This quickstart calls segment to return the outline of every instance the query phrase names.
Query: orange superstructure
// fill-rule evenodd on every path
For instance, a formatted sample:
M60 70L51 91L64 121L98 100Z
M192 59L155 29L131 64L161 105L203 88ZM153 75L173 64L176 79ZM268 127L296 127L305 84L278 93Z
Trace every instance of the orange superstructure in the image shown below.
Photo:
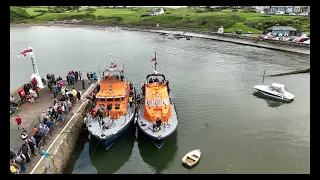
M117 119L121 116L124 116L127 112L128 105L129 101L130 89L129 82L124 78L123 71L111 67L115 66L112 63L110 69L108 69L103 73L103 77L100 82L100 89L96 96L96 109L97 109L103 105L105 110L104 111L104 115L108 115L108 110L109 112L109 116L113 118L113 119Z
M149 120L150 121L155 122L158 118L163 122L167 122L171 115L169 99L169 97L166 83L164 82L162 83L158 82L154 82L152 83L148 83L146 84L145 95L144 118Z
M156 58L156 57L151 61L155 61L154 68L155 66L154 73L155 74L149 74L146 79L145 87L144 92L144 96L145 100L144 105L144 118L152 122L156 122L159 118L162 122L168 122L168 120L171 116L170 101L169 93L170 91L168 87L168 82L163 74L159 74L156 70L157 65Z

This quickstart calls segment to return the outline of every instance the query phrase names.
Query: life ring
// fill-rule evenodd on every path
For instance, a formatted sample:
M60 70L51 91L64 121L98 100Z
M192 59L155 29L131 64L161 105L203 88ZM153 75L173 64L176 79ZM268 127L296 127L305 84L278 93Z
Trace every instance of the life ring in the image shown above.
M170 128L170 124L167 124L167 128Z

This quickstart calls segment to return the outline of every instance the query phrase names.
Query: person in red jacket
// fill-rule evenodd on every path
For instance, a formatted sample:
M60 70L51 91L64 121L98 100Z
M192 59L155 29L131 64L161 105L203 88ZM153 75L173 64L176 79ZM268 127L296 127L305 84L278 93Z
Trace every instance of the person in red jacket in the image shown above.
M20 130L20 128L19 128L21 124L21 126L24 130L25 129L22 123L22 119L18 116L16 116L16 119L15 119L18 126L18 130Z

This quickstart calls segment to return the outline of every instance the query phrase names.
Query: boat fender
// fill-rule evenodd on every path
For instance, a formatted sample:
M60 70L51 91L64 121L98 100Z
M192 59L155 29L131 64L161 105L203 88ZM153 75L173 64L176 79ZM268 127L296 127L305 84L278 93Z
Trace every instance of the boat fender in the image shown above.
M167 124L167 128L170 128L170 124Z
M84 118L84 124L86 124L87 118Z

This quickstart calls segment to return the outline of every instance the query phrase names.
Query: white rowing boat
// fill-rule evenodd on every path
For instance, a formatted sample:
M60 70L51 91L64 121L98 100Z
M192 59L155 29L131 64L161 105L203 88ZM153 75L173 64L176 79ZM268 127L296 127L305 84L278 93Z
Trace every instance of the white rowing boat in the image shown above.
M189 166L190 167L194 166L195 164L199 162L201 154L201 153L200 149L196 149L196 150L191 151L186 154L182 159L182 163L183 163Z

